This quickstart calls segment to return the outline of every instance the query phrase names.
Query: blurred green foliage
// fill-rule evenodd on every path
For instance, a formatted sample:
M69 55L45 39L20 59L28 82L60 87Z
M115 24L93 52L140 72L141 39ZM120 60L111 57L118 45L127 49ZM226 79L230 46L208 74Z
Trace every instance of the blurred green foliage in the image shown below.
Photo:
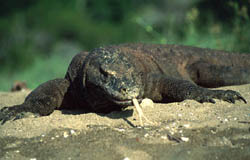
M221 49L240 52L250 52L250 21L249 17L250 13L250 0L180 0L176 1L172 0L159 0L155 1L145 0L128 0L124 1L110 0L39 0L35 1L31 0L9 0L1 2L0 11L0 90L8 90L14 80L20 80L27 81L29 87L34 88L40 83L50 79L63 76L72 57L78 52L82 50L90 50L101 45L116 44L130 42L160 43L192 45L202 47Z

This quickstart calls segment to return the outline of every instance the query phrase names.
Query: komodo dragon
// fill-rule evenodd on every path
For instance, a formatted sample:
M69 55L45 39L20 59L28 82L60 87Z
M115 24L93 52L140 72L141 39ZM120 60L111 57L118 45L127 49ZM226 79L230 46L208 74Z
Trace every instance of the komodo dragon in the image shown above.
M124 44L115 46L102 47L95 49L90 52L83 52L75 56L72 60L68 68L65 78L51 80L42 84L29 94L23 104L10 107L5 107L0 110L0 120L3 123L8 120L17 119L25 117L28 112L41 116L45 116L50 114L56 109L66 109L81 108L93 112L108 113L115 110L120 110L125 107L133 104L132 99L136 99L139 101L146 97L151 99L155 102L161 102L165 103L172 102L179 102L188 99L192 99L202 103L207 102L215 103L214 99L220 99L234 104L236 100L241 100L246 103L246 101L238 92L230 90L212 90L208 89L222 86L235 85L250 83L250 54L233 54L222 51L185 46L171 45L145 44Z

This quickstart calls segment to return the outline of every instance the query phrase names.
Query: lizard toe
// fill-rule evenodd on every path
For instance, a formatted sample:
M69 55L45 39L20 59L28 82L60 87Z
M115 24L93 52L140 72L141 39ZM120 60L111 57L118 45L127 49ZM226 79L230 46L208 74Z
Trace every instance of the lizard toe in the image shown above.
M195 99L195 100L201 103L209 102L210 103L214 103L212 104L216 103L213 98L209 97L211 96L201 95L203 96L199 96L193 99Z

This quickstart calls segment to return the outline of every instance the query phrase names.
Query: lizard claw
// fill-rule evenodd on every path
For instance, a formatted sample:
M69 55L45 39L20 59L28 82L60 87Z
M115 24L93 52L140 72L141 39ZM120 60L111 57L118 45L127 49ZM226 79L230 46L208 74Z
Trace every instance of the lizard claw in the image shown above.
M240 95L241 94L237 92L232 90L226 90L224 96L223 100L229 101L228 100L230 101L228 102L235 103L235 100L239 100L245 102L243 103L247 103L247 101Z
M215 104L216 103L213 99L209 99L209 102Z

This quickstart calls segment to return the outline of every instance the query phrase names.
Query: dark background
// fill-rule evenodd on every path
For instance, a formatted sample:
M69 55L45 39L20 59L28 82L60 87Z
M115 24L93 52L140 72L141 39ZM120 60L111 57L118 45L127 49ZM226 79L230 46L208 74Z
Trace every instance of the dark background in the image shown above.
M68 65L72 57L77 53L83 50L89 50L103 45L124 43L128 42L132 43L134 42L180 44L226 50L236 52L246 52L250 53L250 0L160 0L155 1L149 0L62 0L9 0L0 2L0 91L7 91L16 80L26 81L29 88L34 88L39 84L53 78L64 76Z

